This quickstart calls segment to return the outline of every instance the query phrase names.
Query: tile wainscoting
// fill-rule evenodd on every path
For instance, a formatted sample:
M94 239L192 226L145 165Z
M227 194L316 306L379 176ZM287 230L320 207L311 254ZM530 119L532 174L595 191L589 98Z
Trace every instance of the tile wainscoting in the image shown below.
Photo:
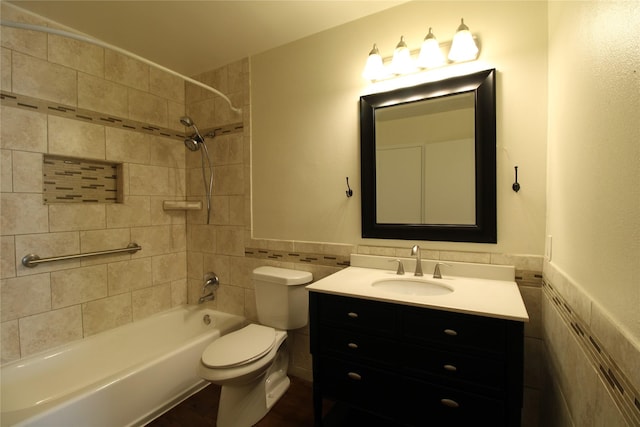
M632 344L597 305L562 273L546 262L544 268L542 316L543 315L546 375L544 387L548 392L541 403L544 425L557 426L640 426L640 395L638 391L640 375L640 350Z

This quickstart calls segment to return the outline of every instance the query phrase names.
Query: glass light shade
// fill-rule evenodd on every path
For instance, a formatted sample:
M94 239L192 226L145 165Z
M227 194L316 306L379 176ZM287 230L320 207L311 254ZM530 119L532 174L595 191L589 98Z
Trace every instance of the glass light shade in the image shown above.
M385 75L383 60L378 50L376 45L374 44L372 49L370 52L364 69L362 75L365 79L370 80L377 80L381 78Z
M398 43L394 52L391 64L391 69L394 74L405 74L413 72L415 69L411 55L410 51L403 39L402 35L399 43Z
M434 68L443 65L445 60L441 49L437 40L433 34L431 28L429 28L429 32L423 41L417 62L417 65L422 68Z
M448 56L449 60L456 62L472 60L476 58L478 50L472 35L468 28L464 23L463 19L461 19L461 23L457 30L456 34L454 36Z

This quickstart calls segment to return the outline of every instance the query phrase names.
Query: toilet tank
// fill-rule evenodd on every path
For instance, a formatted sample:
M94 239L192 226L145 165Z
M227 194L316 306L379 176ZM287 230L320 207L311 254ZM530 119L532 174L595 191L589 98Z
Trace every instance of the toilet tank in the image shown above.
M300 328L306 325L308 321L308 294L305 285L310 283L313 278L312 273L303 271L267 266L262 266L253 270L253 279L258 319L261 324L283 330Z

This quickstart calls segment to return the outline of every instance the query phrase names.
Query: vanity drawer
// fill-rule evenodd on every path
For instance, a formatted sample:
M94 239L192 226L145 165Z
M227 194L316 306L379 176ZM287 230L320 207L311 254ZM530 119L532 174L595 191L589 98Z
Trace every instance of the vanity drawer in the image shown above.
M384 334L388 335L398 333L400 323L398 313L399 311L396 305L360 299L324 294L318 294L318 314L321 322L348 328L354 330L369 330L374 331L378 334Z
M399 363L405 370L408 376L429 379L437 378L441 381L447 381L459 385L473 383L475 389L492 389L485 391L501 392L506 386L506 374L503 360L473 356L429 347L407 345Z
M324 326L320 328L319 338L320 344L320 351L324 354L332 354L335 356L342 356L372 363L385 365L396 366L402 356L403 350L396 341L361 332L335 328L333 327Z
M459 348L474 349L499 355L504 355L506 348L506 325L504 320L443 311L418 309L410 308L405 311L403 318L403 332L405 337L416 342L430 342Z
M465 392L456 389L444 387L427 382L406 379L402 384L406 400L403 406L403 421L413 426L423 426L427 425L436 427L467 426L487 426L498 427L507 425L505 407L504 402L499 399L493 399L482 395Z
M371 411L384 416L392 416L397 415L398 403L396 396L399 394L393 391L398 389L399 381L398 376L384 370L379 370L345 360L321 357L319 363L321 372L320 379L322 386L323 394L329 397L365 410Z

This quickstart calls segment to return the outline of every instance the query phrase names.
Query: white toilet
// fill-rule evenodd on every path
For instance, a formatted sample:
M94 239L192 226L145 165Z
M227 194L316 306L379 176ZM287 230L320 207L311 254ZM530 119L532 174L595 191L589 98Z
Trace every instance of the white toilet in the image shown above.
M208 381L222 386L217 421L217 427L250 427L264 417L270 409L289 387L290 381L287 375L288 359L288 351L286 347L287 329L295 329L305 326L308 320L308 295L305 286L313 280L312 274L308 272L265 266L254 269L253 274L258 319L261 324L251 324L239 330L221 337L207 346L202 355L199 367L199 375Z

